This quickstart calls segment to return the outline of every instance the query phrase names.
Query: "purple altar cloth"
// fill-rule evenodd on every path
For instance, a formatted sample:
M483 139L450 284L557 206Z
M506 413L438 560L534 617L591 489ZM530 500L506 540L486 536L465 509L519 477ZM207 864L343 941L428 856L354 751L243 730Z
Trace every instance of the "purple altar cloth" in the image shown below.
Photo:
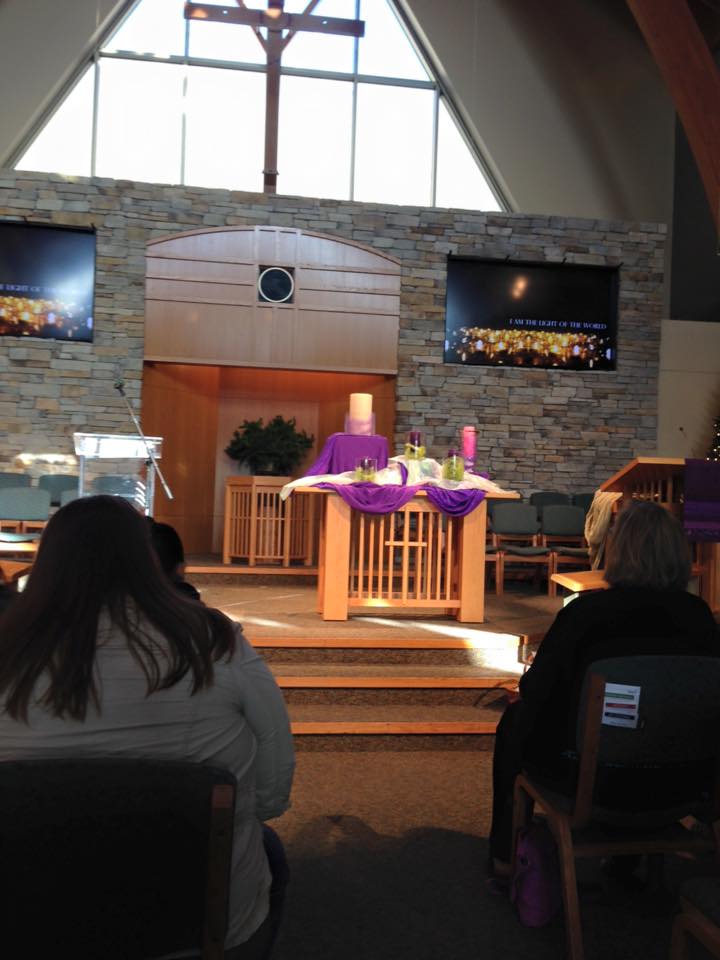
M385 437L378 435L357 435L342 433L336 433L328 437L318 458L306 472L305 476L336 474L354 470L358 459L368 457L377 459L377 469L384 469L388 462L388 445Z
M352 508L364 513L379 514L391 513L401 508L420 490L425 490L428 499L436 508L449 516L460 517L467 515L479 506L485 496L485 491L474 489L449 490L432 486L418 486L379 485L371 483L335 484L327 482L317 484L319 488L332 490L342 497Z
M720 462L688 458L685 462L685 481L684 530L691 541L720 542Z

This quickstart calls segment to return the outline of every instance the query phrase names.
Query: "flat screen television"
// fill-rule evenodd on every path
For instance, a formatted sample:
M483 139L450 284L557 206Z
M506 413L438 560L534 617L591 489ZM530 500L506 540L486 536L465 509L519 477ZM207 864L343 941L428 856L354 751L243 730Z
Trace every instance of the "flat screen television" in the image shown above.
M92 341L96 240L94 230L0 221L0 336L29 337L68 341Z
M444 362L450 363L520 368L550 368L589 371L615 370L616 366L619 269L556 263L531 263L450 257L448 263Z

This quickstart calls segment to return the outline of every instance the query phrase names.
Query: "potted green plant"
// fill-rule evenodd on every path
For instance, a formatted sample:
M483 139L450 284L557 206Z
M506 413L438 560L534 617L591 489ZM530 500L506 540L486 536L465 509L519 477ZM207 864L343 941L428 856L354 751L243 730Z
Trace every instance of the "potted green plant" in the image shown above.
M278 414L265 425L262 418L250 421L246 420L235 430L225 452L230 457L240 463L246 464L252 473L258 475L289 476L302 460L314 442L315 437L297 429L295 417L287 420Z

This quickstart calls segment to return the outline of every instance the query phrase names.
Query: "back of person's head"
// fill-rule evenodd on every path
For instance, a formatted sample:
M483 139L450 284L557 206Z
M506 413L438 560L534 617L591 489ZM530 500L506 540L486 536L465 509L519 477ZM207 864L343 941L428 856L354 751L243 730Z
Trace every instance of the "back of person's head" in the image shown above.
M651 501L635 501L620 511L609 540L605 570L605 579L612 586L636 586L659 590L687 590L691 569L689 546L680 522L668 510Z
M185 561L184 548L180 537L174 527L169 524L156 521L148 517L148 524L150 531L151 542L161 566L167 575L172 578L180 574Z
M83 720L89 699L99 705L93 674L100 615L106 612L115 629L124 635L132 655L146 674L149 693L174 685L188 673L193 676L192 693L212 682L212 662L232 650L234 641L233 625L220 613L181 596L161 569L152 546L149 525L130 503L120 497L102 495L75 499L60 509L47 523L25 590L0 618L0 693L6 697L5 707L11 716L24 719L36 683L46 671L51 679L41 703L54 713Z

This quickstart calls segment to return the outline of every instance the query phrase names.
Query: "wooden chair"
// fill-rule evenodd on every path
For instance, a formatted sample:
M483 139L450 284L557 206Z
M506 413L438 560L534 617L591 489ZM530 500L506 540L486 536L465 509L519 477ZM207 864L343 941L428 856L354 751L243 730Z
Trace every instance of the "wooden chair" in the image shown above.
M712 956L720 958L720 878L709 876L693 878L684 882L680 891L681 912L676 917L673 927L670 952L670 960L686 960L688 955L686 949L688 935L692 936L701 943Z
M0 763L0 846L3 858L0 893L3 910L3 943L8 956L133 958L139 960L201 948L202 960L222 960L226 930L236 781L228 771L187 762L121 759L12 761Z
M543 566L550 581L550 549L539 544L539 531L540 525L535 507L529 504L507 503L498 503L493 511L492 528L492 545L497 552L495 556L496 572L496 595L503 595L506 568L508 563L531 565L538 574Z
M513 818L513 865L518 832L530 819L535 803L541 807L558 846L569 960L582 960L584 954L575 867L575 858L715 850L720 836L720 786L715 769L720 748L716 739L720 714L720 659L676 656L636 656L610 659L593 663L585 679L578 716L578 772L575 793L567 793L527 772L520 773L515 782ZM638 727L607 726L603 721L605 690L606 682L640 687ZM712 833L690 831L678 822L690 814L713 824ZM622 809L616 797L625 795L632 777L633 809ZM711 770L716 782L708 784L697 773L698 769Z

